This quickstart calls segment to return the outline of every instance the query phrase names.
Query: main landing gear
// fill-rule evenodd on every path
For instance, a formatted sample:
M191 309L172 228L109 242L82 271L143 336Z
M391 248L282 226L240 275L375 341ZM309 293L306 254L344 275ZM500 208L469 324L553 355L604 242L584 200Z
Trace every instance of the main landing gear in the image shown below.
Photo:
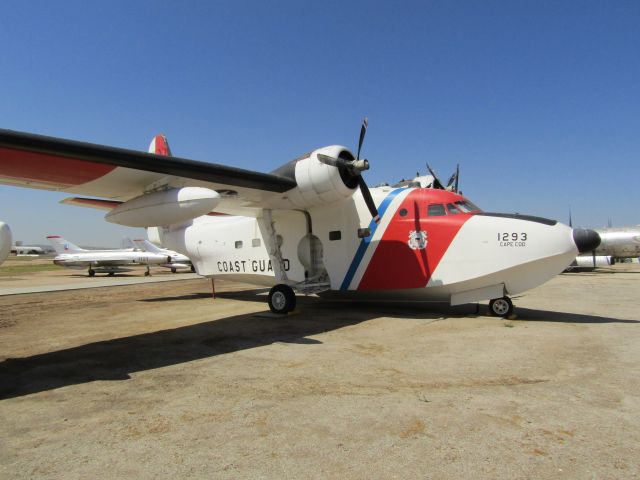
M500 317L507 318L512 315L514 308L513 304L510 298L506 296L491 300L489 304L489 310L490 314L496 316Z
M285 284L278 284L272 287L268 295L268 304L271 311L277 314L286 314L294 309L296 305L296 297L292 288Z

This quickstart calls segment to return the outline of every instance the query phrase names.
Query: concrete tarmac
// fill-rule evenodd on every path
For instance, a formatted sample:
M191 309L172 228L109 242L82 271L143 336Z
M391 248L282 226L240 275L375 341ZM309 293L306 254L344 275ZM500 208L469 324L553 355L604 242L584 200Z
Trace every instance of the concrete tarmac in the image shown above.
M120 286L145 284L172 281L202 278L195 273L182 273L182 274L141 277L128 275L124 276L121 275L117 276L101 278L101 276L83 278L80 282L77 278L74 283L46 283L41 285L33 284L21 287L6 287L0 288L0 296L50 292L94 288L98 288Z
M230 282L216 281L217 299L211 299L210 282L202 279L0 297L0 478L143 478L269 478L576 479L631 479L640 476L640 313L636 302L640 295L640 268L636 265L620 265L594 273L564 274L514 300L519 318L504 320L475 313L474 305L456 307L327 301L312 297L298 297L298 311L286 317L268 315L262 288ZM32 274L31 283L42 281L42 274ZM13 282L0 280L0 289Z

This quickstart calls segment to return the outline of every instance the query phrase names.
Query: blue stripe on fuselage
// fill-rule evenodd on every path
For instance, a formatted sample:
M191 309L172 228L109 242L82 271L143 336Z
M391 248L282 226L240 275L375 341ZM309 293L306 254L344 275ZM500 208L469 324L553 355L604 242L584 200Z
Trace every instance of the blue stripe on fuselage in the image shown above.
M362 239L357 251L347 272L340 288L342 290L347 290L356 272L373 237L379 224L378 224L372 219L369 226L371 234L367 237ZM388 207L397 194L403 191L407 190L407 188L399 188L389 193L383 200L378 208L380 223Z

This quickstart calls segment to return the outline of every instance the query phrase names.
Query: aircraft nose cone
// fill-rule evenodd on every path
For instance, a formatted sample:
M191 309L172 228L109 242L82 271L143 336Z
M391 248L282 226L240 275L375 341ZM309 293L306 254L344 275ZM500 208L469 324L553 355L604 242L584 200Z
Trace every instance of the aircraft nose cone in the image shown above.
M589 229L573 229L573 236L574 242L580 253L590 252L596 249L601 243L601 239L599 235L596 231Z

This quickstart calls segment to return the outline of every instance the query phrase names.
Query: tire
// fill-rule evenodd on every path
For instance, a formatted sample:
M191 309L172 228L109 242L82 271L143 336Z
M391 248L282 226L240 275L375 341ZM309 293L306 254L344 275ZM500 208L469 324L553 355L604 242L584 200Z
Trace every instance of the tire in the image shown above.
M284 284L278 284L271 288L268 297L268 304L271 311L277 314L286 314L294 309L296 305L296 297L291 287Z
M175 267L172 267L171 270L171 272L175 274L177 270Z
M501 298L491 300L489 304L489 311L491 315L506 318L512 315L514 309L512 301L509 297L506 296Z
M88 275L91 277L95 276L95 271L90 269L88 272Z

